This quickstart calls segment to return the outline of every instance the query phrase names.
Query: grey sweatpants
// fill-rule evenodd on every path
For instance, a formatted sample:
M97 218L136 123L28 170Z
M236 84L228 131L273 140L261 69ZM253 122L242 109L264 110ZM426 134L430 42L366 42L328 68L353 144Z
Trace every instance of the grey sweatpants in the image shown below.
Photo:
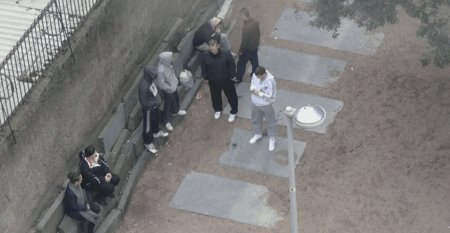
M251 121L253 125L255 133L256 134L262 134L262 127L263 117L264 117L267 123L268 132L268 136L271 137L276 137L277 132L276 123L275 113L272 105L261 106L257 106L252 103L252 110Z

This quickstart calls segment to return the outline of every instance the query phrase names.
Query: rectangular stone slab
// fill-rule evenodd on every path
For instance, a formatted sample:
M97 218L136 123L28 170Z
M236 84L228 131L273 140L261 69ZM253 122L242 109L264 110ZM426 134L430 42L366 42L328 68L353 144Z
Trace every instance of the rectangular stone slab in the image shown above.
M347 63L346 61L323 57L315 55L287 50L268 46L261 46L259 50L259 62L270 71L276 78L309 84L317 86L326 87L331 83L336 82L338 78L342 73Z
M283 138L277 137L275 150L271 152L268 149L269 142L268 137L264 137L254 144L249 143L250 138L254 135L253 132L235 128L230 143L229 150L220 156L220 164L263 173L286 178L289 177L287 138ZM297 165L303 153L306 146L305 142L294 140L294 151Z
M375 54L377 49L384 39L384 33L376 32L369 32L363 27L358 27L358 25L347 19L342 19L340 28L339 29L339 36L335 39L332 38L333 31L329 31L311 26L310 22L314 19L306 12L296 10L292 8L286 8L278 20L272 34L275 38L299 42L341 50L366 55Z
M200 173L192 172L187 174L169 205L172 208L179 209L199 214L227 219L243 223L270 228L274 226L281 218L276 211L268 206L267 201L269 194L267 187L252 184L223 177Z
M342 109L343 105L342 101L317 96L277 89L277 94L275 103L273 104L278 125L282 125L286 126L287 121L284 112L285 106L290 106L295 108L299 108L306 105L317 105L322 107L326 112L326 118L322 124L314 128L305 129L307 130L325 134L327 128L334 120L338 112ZM249 90L250 84L248 83L240 83L236 88L238 96L238 117L247 119L251 119L251 94ZM230 108L228 104L223 111L224 113L229 114Z

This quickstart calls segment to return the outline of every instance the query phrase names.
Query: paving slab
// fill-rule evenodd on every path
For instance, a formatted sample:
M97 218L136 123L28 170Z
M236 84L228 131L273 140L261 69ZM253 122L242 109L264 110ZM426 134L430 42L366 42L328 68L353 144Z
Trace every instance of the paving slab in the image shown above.
M192 172L186 176L169 205L170 207L204 215L222 218L248 224L271 228L281 219L277 211L268 206L267 201L270 194L266 187L252 184L227 178L202 173Z
M328 58L310 54L282 49L269 46L261 46L259 50L259 57L260 63L270 71L276 78L309 84L322 87L327 87L330 83L334 83L342 73L347 64L346 61L336 59Z
M233 133L228 151L223 154L220 158L220 164L263 173L286 178L289 177L289 169L287 161L288 149L286 138L277 137L275 150L271 152L268 149L269 142L268 137L264 137L254 144L249 143L250 138L254 135L253 132L241 129L234 128ZM294 140L294 150L297 165L301 157L306 146L305 142Z
M333 31L328 31L324 29L319 29L310 25L310 22L315 19L306 12L296 10L292 8L286 8L282 13L277 22L271 35L276 38L326 47L366 55L375 54L377 49L384 39L384 33L378 32L368 32L365 27L359 27L357 24L350 20L345 18L341 19L341 26L339 30L339 35L336 39L332 39Z
M287 121L284 112L285 106L290 106L297 108L308 105L318 105L324 108L326 112L326 118L322 124L314 128L304 129L306 130L321 133L326 133L327 128L334 120L338 112L342 109L343 105L342 101L327 98L289 91L281 89L277 89L277 98L274 104L274 108L277 121L277 125L281 125L286 126ZM249 88L251 84L244 82L246 83L240 83L236 88L238 96L238 117L251 120L251 100ZM224 114L229 114L230 110L229 104L224 109Z

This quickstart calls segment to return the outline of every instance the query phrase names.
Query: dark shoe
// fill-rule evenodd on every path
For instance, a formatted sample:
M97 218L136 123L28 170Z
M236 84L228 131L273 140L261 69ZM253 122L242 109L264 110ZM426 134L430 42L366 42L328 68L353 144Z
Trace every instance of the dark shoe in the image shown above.
M113 193L112 193L108 196L111 198L115 198L115 194Z
M103 197L102 199L98 199L96 202L103 206L107 206L107 203L105 199Z

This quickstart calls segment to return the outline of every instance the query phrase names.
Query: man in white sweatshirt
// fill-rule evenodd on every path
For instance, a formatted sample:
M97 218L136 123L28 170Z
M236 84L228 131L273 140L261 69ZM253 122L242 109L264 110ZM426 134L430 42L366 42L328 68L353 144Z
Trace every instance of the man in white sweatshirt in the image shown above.
M260 139L262 138L262 125L263 117L265 118L268 126L269 146L269 151L273 151L275 148L275 140L277 131L275 113L272 104L275 100L276 96L276 83L273 75L269 72L262 66L258 66L252 76L250 90L252 93L251 97L252 103L252 118L251 120L255 131L255 135L249 140L250 144L254 144Z

